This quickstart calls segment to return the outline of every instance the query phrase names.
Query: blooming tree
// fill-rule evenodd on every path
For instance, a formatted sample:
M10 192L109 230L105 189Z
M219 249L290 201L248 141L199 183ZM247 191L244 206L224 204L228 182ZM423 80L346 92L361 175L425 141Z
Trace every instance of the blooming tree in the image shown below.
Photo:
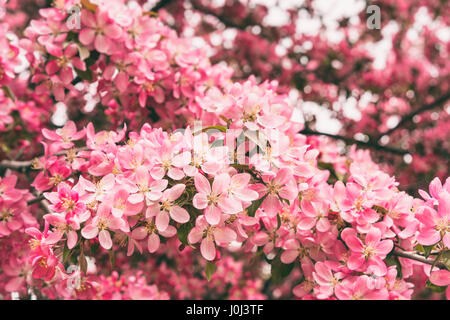
M44 1L0 1L0 201L0 294L2 298L125 299L256 299L279 298L316 299L398 299L450 297L450 180L448 176L448 112L437 119L431 111L448 101L448 44L435 34L448 28L440 1L383 2L383 21L395 18L404 23L385 69L377 70L364 45L376 41L361 19L339 27L356 41L332 43L321 35L298 35L290 23L276 28L264 25L265 6L227 1L219 8L196 1L163 1L151 4L138 1L110 0L106 1L70 0L56 1L49 8ZM339 114L345 136L316 131L314 120L307 117L307 104L322 102L339 111L337 103L350 100L360 101L371 97L358 121ZM435 23L422 33L426 68L417 57L402 57L415 40L402 34L415 23L408 12L424 8L436 13ZM303 10L289 8L290 20L318 9L316 1L305 1ZM231 29L235 30L234 45L214 40ZM404 140L400 149L382 142L392 134L392 139ZM407 166L394 156L410 154L415 165ZM356 146L376 148L377 164L368 151ZM425 176L427 187L412 186ZM393 115L401 118L392 127ZM410 175L415 171L422 172L416 179ZM355 139L352 134L370 138ZM349 144L343 147L336 138Z

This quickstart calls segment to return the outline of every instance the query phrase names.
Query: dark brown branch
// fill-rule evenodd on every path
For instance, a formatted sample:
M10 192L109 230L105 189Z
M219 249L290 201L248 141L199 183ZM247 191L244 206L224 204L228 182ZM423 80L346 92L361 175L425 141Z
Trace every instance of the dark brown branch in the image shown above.
M419 254L410 253L396 249L395 250L394 248L393 255L400 257L409 259L424 263L430 265L434 265L437 267L441 269L447 269L445 265L444 264L439 262L435 264L435 260L425 258L425 257L418 255Z
M427 111L431 110L446 102L450 97L450 92L448 92L442 96L431 103L423 106L420 108L402 117L402 118L398 124L394 127L388 130L384 133L379 136L380 139L383 136L392 134L393 132L402 127L409 122L412 121L415 116Z
M31 166L33 162L32 160L26 161L22 161L6 160L2 160L0 163L0 169L5 169L20 170Z
M15 160L4 160L0 161L0 169L10 169L14 170L19 171L32 166L34 160L17 161ZM79 147L81 148L70 149L58 152L55 154L56 156L67 155L68 152L72 152L72 151L76 153L80 151L85 151L90 149L86 147Z
M168 5L172 2L174 1L172 0L161 0L163 1L159 1L151 10L154 12L157 12L158 11L164 7Z
M27 200L27 205L31 205L35 203L39 202L45 199L46 198L42 195L38 196L35 198L28 201Z
M213 16L214 17L227 27L237 29L242 31L246 31L246 28L250 25L241 25L234 22L223 15L220 15L213 10L210 9L204 6L199 4L195 1L191 1L190 3L194 9L204 14ZM259 36L266 39L267 40L271 40L268 36L263 33L262 32ZM265 26L257 25L262 29L260 30L264 30Z
M369 140L368 142L358 140L348 137L326 133L314 131L306 128L299 132L305 135L315 135L326 136L335 139L344 141L348 145L356 144L360 146L379 150L387 152L398 155L404 155L410 152L403 150L381 145L375 142Z

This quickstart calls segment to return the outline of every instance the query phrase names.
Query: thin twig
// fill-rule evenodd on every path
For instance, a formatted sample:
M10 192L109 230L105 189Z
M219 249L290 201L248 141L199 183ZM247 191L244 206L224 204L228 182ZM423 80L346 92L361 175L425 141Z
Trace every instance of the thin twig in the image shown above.
M447 269L445 265L439 262L437 263L436 264L436 260L426 258L417 254L407 252L398 250L399 249L394 249L393 254L393 255L413 260L424 263L430 265L434 265L439 268L442 269Z
M0 169L5 169L20 170L24 168L32 166L33 160L24 161L6 160L2 160L0 163Z
M410 152L403 150L381 145L375 142L369 140L368 142L357 140L353 138L332 134L321 132L314 131L306 128L299 132L305 135L317 135L326 136L331 138L340 140L344 141L347 145L356 144L363 147L367 147L387 152L398 155L404 155Z
M431 103L423 106L420 108L402 117L402 118L398 124L394 127L381 134L379 137L380 138L383 136L392 134L393 132L402 127L409 122L412 121L415 116L427 111L428 111L444 103L449 99L450 99L450 92L448 92L442 96Z

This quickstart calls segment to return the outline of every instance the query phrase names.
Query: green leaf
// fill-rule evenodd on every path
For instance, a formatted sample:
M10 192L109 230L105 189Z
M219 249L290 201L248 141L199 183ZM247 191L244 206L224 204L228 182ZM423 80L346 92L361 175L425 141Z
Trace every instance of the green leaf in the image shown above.
M114 250L110 250L109 252L109 256L111 265L112 270L113 269L115 265L115 255L113 251Z
M254 217L257 210L261 205L263 201L264 201L268 194L266 194L261 198L252 202L252 204L247 208L247 212L248 216Z
M440 258L440 262L442 262L449 271L450 269L450 250L447 250L442 253Z
M279 214L277 214L277 231L281 226L281 218Z
M439 293L444 293L447 287L445 286L438 286L432 283L431 283L429 279L427 279L426 283L426 287L430 289L434 292Z
M205 270L205 274L208 281L210 281L216 269L216 264L208 261L207 262Z
M98 59L100 55L100 53L98 51L94 50L92 51L90 51L90 53L89 57L85 60L86 68L88 68L94 64Z
M11 89L8 86L4 85L0 88L2 88L6 96L10 98L14 103L16 101L15 96Z
M291 272L293 268L295 263L294 262L290 264L284 264L281 260L281 252L272 260L271 267L271 275L272 283L275 284L279 283L282 279L288 276Z
M385 261L386 262L388 266L396 266L397 272L397 278L403 278L402 273L402 267L400 262L397 256L393 255L394 254L389 254Z
M195 225L193 221L189 221L189 222L182 224L178 229L177 234L180 241L180 242L186 246L191 246L191 245L188 240L188 235Z
M66 262L69 256L70 251L67 246L67 244L64 245L63 254L63 262Z
M84 252L82 248L79 258L79 266L81 271L85 274L86 274L87 270L87 260L84 254Z
M423 246L424 252L425 257L428 258L432 251L434 247L434 245L430 245L432 246Z
M74 68L79 78L82 78L80 79L85 80L91 82L93 79L92 71L89 69L84 70L86 71L79 70L81 69Z

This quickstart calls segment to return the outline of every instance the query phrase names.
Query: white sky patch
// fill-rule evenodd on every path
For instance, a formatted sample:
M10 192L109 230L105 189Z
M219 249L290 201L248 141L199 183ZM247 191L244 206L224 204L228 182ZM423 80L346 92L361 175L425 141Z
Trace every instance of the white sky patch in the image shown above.
M55 104L56 109L51 118L52 123L57 126L63 126L68 120L67 112L67 108L65 104L63 102L59 102Z
M289 15L287 11L279 7L269 7L269 11L263 22L266 25L276 27L280 27L287 24L289 21L290 16Z
M398 32L399 28L396 22L390 21L381 31L383 39L377 42L371 43L370 42L366 44L366 48L371 55L374 59L373 65L374 69L380 70L386 67L387 60L392 48L392 39L394 35Z
M301 103L301 109L305 115L314 115L316 119L315 128L318 131L331 134L337 134L340 130L342 128L342 124L338 120L333 118L333 112L327 108L323 106L321 106L314 102L310 101L306 101Z
M342 97L339 98L341 104L344 116L348 118L353 120L358 121L360 120L362 115L361 114L360 110L358 108L358 102L354 97L350 97L347 99L341 99Z

